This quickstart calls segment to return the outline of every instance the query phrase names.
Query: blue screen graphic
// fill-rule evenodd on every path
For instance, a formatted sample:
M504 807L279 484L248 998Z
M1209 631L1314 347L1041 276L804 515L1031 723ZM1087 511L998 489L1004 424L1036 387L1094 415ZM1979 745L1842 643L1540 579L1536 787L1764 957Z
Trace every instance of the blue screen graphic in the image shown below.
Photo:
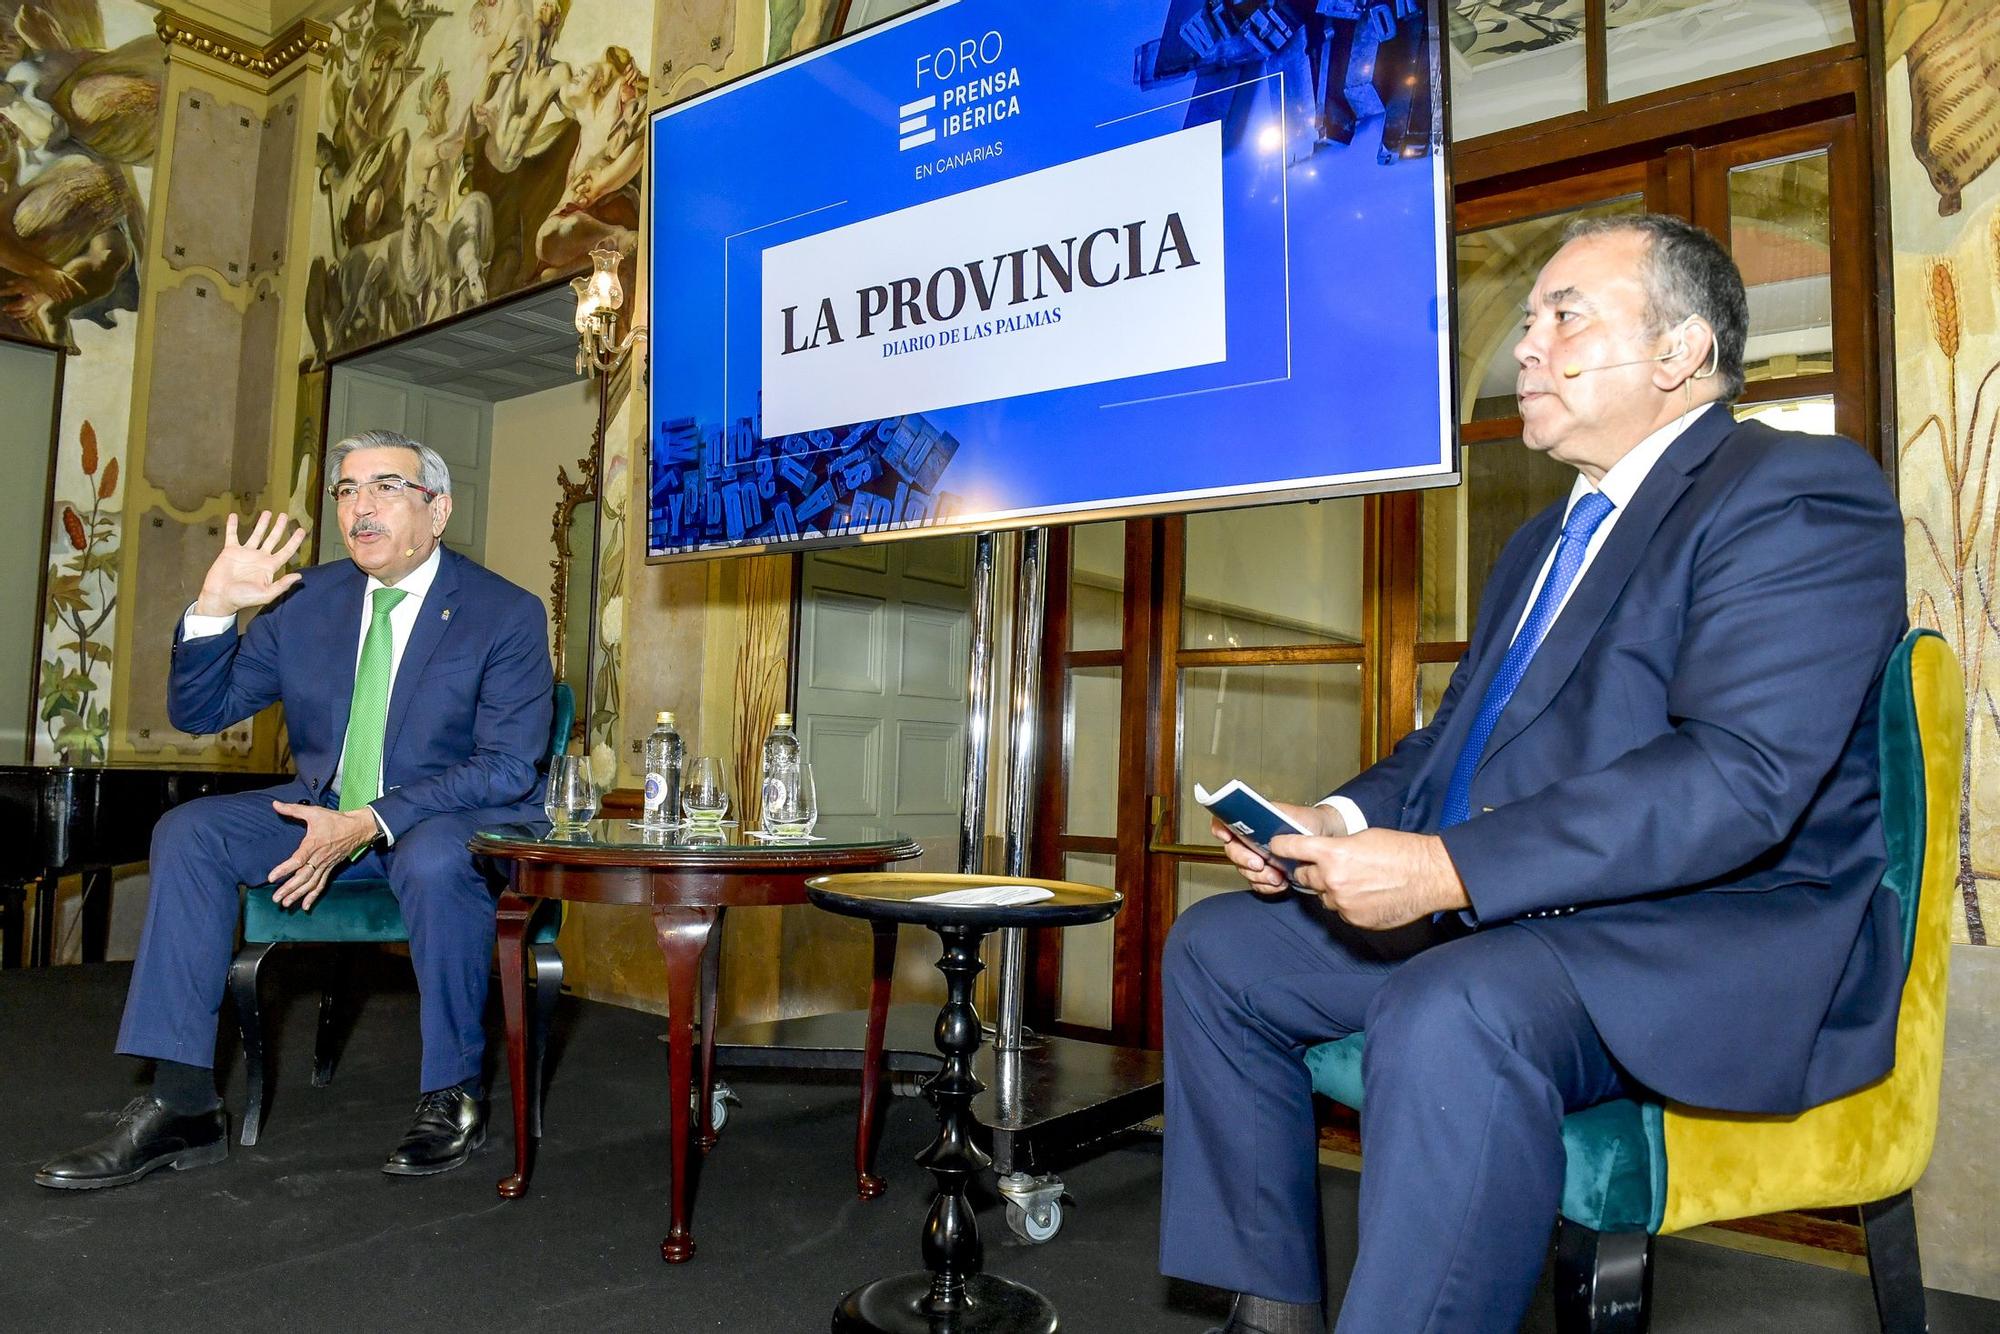
M1254 503L1452 480L1455 470L1445 195L1431 5L1337 0L1096 0L1050 5L1013 0L957 0L915 14L657 114L653 121L649 556L766 548L878 534L977 529Z

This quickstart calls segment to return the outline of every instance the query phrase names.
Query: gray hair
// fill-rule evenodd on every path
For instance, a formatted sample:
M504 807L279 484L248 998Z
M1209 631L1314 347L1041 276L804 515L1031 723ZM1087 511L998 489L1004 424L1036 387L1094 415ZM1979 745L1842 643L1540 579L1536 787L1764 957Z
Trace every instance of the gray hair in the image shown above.
M444 460L430 447L397 432L372 428L349 436L329 448L325 466L329 483L338 480L344 459L357 449L396 448L414 451L420 460L419 475L414 481L436 495L450 495L451 482L448 468Z
M1713 234L1683 219L1668 215L1644 213L1577 219L1564 230L1563 242L1631 232L1646 237L1648 244L1641 277L1648 297L1644 317L1647 334L1657 335L1692 316L1702 319L1713 331L1716 348L1716 373L1725 403L1735 399L1744 386L1744 357L1749 321L1746 293L1740 269Z

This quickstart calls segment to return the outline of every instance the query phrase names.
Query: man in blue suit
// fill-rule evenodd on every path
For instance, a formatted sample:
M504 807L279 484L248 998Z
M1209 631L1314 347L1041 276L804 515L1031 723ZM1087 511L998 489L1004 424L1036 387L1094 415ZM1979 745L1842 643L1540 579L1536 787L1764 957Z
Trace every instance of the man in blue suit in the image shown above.
M1879 674L1903 627L1904 557L1898 508L1879 468L1853 443L1735 423L1727 405L1740 389L1748 310L1739 272L1711 236L1677 219L1642 216L1577 224L1534 284L1516 352L1524 444L1578 470L1572 493L1517 532L1490 572L1473 637L1431 722L1318 806L1285 808L1311 835L1274 839L1271 853L1298 861L1297 891L1257 852L1216 828L1253 891L1202 901L1175 923L1165 959L1166 1150L1162 1269L1240 1293L1229 1331L1318 1331L1325 1278L1317 1225L1315 1132L1303 1048L1365 1030L1359 1249L1339 1315L1339 1331L1514 1330L1541 1274L1564 1175L1563 1114L1638 1090L1718 1110L1790 1113L1864 1085L1890 1069L1902 969L1896 897L1884 887L1874 713Z
M327 468L350 561L285 574L304 533L264 513L243 542L231 514L224 545L176 637L168 686L171 720L184 731L211 734L282 702L299 778L274 790L208 797L174 808L156 826L150 854L150 903L116 1049L157 1062L152 1092L131 1106L108 1136L44 1165L35 1180L48 1187L86 1189L127 1184L163 1166L194 1167L226 1156L227 1128L212 1073L217 1021L240 906L239 885L270 881L276 903L306 911L340 877L387 878L406 924L420 993L423 1091L413 1123L382 1169L394 1175L427 1175L461 1165L484 1138L482 1017L495 932L494 896L466 848L479 826L539 817L539 766L549 749L553 685L544 609L538 598L440 545L452 508L448 468L432 449L389 431L368 431L329 450ZM263 608L239 636L235 617L246 608Z

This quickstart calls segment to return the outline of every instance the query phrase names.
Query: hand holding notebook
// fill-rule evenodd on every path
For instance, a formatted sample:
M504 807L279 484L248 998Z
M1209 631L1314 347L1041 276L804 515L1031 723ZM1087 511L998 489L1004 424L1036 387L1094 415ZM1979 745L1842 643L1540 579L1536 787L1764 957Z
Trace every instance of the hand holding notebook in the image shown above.
M1238 838L1281 872L1294 889L1300 888L1293 878L1298 866L1296 861L1274 856L1269 850L1269 840L1281 834L1313 835L1315 831L1302 826L1241 780L1232 780L1213 794L1197 783L1194 790L1197 801L1212 813Z

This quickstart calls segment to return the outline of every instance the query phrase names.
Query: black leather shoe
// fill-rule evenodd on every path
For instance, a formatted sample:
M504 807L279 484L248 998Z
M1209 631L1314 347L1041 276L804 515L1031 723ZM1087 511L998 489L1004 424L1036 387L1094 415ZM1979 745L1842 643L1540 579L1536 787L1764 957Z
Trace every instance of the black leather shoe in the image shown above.
M440 1173L462 1165L485 1140L485 1112L479 1101L459 1087L425 1093L419 1103L411 1127L382 1168L387 1175L420 1176Z
M103 1138L49 1161L33 1176L36 1184L57 1189L99 1189L129 1184L164 1166L184 1170L222 1161L227 1157L227 1115L219 1105L210 1111L189 1115L174 1114L152 1095L137 1098L122 1111L114 1129Z

